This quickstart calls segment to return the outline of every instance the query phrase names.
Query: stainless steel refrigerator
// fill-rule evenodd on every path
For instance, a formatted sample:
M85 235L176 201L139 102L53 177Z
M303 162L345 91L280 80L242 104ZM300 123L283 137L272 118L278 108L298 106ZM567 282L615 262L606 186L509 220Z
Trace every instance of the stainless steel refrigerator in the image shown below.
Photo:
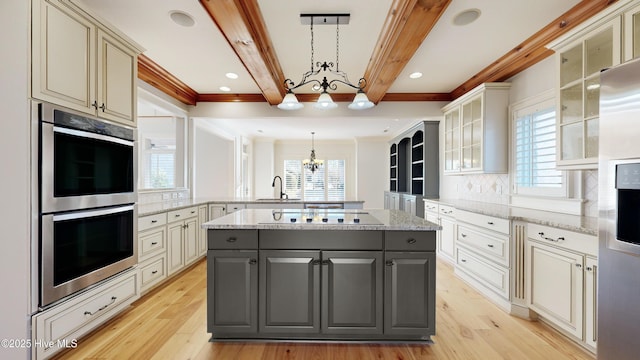
M623 360L640 359L640 58L611 68L601 73L599 135L599 238L597 318L598 331L597 358L605 360Z

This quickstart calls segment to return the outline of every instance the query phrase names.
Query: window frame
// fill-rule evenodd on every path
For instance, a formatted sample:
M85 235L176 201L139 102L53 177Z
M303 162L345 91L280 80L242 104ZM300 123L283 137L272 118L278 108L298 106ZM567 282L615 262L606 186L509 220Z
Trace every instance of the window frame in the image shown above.
M561 171L562 179L562 187L519 187L516 180L517 171L516 132L517 128L516 123L519 117L528 114L533 114L539 111L549 108L553 108L556 113L556 121L555 125L556 133L556 153L553 153L557 160L557 152L559 140L557 136L557 106L555 93L552 89L535 96L530 97L515 103L509 107L510 143L510 178L512 193L512 197L516 197L521 196L525 197L566 199L570 197L572 179L566 171ZM555 169L558 168L556 163Z
M137 142L138 150L138 165L137 184L139 192L144 192L165 191L175 189L182 189L186 188L187 180L187 171L186 167L188 154L187 128L188 124L187 118L182 116L138 116ZM174 153L174 178L172 187L145 187L145 172L150 169L147 163L148 155L154 153ZM175 140L175 150L166 149L160 150L146 149L147 141L155 138L160 139L166 139L165 134L161 135L151 132L151 136L146 137L142 130L141 121L157 121L160 119L170 119L175 121L175 128L174 132Z

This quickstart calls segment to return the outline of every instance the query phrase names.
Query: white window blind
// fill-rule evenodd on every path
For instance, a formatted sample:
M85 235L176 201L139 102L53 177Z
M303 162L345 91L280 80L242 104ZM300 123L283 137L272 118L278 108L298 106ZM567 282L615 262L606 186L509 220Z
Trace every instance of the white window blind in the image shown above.
M554 189L562 189L564 185L564 177L562 172L555 169L556 163L556 123L555 106L548 106L538 110L539 106L534 106L515 112L515 149L514 153L515 163L515 177L514 181L516 193L525 193L543 195L559 195L554 193Z
M145 188L171 188L175 187L175 153L171 152L159 152L147 151L146 158L147 171L144 172L144 182Z
M285 179L284 184L284 188L283 192L288 195L289 198L302 198L301 188L302 190L302 161L298 160L284 160L284 175Z
M298 160L284 160L284 173L285 171L284 192L291 198L302 198L306 201L344 201L345 197L345 160L326 160L325 165L314 172L303 168L302 161Z

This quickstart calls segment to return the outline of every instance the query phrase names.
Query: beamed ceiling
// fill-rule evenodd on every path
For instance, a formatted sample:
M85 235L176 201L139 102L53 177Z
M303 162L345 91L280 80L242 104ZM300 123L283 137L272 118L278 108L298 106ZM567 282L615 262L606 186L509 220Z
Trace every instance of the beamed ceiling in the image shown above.
M364 73L367 83L366 91L371 101L378 103L382 101L451 101L484 82L503 81L554 53L544 46L616 1L604 0L584 0L579 2L465 81L448 92L390 92L390 88L414 56L450 4L452 0L392 0ZM280 103L285 93L283 86L285 76L260 7L259 0L198 0L259 89L260 93L214 93L198 92L144 54L139 57L138 77L185 104L194 105L198 102L267 102L272 105ZM331 96L337 101L351 101L354 93L338 93ZM314 101L319 94L296 94L301 102ZM499 33L489 33L486 46L491 46L491 42L503 35ZM308 55L304 53L299 56L303 58Z

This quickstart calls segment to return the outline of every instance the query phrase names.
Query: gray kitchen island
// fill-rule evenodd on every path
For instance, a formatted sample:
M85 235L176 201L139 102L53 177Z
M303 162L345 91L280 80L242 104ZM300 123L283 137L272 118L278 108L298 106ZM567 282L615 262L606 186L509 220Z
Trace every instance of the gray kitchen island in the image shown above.
M435 333L435 264L436 232L440 226L404 212L395 210L247 209L202 224L207 230L207 329L212 335L212 341L250 340L403 341L428 342Z

